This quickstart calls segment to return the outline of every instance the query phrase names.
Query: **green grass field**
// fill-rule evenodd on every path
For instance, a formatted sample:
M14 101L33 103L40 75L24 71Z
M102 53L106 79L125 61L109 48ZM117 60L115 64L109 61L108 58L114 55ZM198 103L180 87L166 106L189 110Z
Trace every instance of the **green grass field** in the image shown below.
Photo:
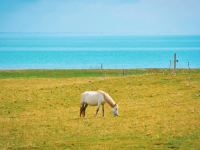
M140 69L136 70L125 70L124 76L122 70L32 70L0 71L0 149L39 149L43 150L48 149L81 149L85 150L92 149L155 149L166 150L171 149L196 150L200 149L200 69L188 70L178 70L176 75L172 74L166 69ZM105 117L101 117L101 110L97 118L94 116L96 108L89 106L87 110L85 118L79 118L79 109L80 95L83 91L90 90L97 90L99 89L108 92L119 105L119 117L113 117L109 106L105 105Z
M0 71L0 78L58 78L85 77L92 77L119 76L135 75L150 74L154 73L171 74L172 70L166 69L127 69L123 70L117 69L97 70L93 69L89 70L85 69L81 70L61 70L57 69L59 70L12 70ZM186 74L190 73L191 74L195 74L200 73L200 69L189 69L191 70L185 69L178 69L177 72L177 74Z

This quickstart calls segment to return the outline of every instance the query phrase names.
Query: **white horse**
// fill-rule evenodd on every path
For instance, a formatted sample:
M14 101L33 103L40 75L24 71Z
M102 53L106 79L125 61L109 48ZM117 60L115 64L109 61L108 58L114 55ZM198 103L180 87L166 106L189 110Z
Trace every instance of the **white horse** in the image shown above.
M113 111L114 116L118 116L118 106L109 94L103 91L99 90L97 91L86 91L81 94L80 109L80 118L83 114L83 118L85 115L85 111L88 105L95 106L97 106L96 113L97 116L100 107L102 104L102 114L104 117L104 105L106 101L110 106L112 109L112 113Z

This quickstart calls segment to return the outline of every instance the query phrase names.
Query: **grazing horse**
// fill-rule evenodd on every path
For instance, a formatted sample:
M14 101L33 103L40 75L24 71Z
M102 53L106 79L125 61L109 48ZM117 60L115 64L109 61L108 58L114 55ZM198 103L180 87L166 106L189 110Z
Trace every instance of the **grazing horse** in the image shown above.
M102 104L102 114L104 117L104 105L106 101L110 106L112 109L113 114L114 116L118 116L118 106L109 94L103 91L99 90L97 91L86 91L81 94L80 109L80 118L83 114L83 118L85 115L85 111L88 105L95 106L97 106L96 113L97 116L100 107Z

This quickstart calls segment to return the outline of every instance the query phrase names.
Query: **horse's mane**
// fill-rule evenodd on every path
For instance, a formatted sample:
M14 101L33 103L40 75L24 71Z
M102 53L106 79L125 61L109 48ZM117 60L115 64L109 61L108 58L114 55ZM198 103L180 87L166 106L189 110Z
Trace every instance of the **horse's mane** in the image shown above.
M104 97L107 103L112 107L113 107L117 104L116 103L109 94L101 90L99 90L97 91L104 95Z

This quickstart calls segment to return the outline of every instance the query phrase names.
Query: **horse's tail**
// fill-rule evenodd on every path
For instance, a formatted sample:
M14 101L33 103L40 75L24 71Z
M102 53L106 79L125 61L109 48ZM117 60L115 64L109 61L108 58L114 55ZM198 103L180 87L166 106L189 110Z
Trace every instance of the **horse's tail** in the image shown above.
M84 106L84 93L82 93L80 97L80 108L83 104Z
M99 93L103 94L104 98L108 104L112 107L113 107L117 104L115 102L109 94L101 90L98 90Z

